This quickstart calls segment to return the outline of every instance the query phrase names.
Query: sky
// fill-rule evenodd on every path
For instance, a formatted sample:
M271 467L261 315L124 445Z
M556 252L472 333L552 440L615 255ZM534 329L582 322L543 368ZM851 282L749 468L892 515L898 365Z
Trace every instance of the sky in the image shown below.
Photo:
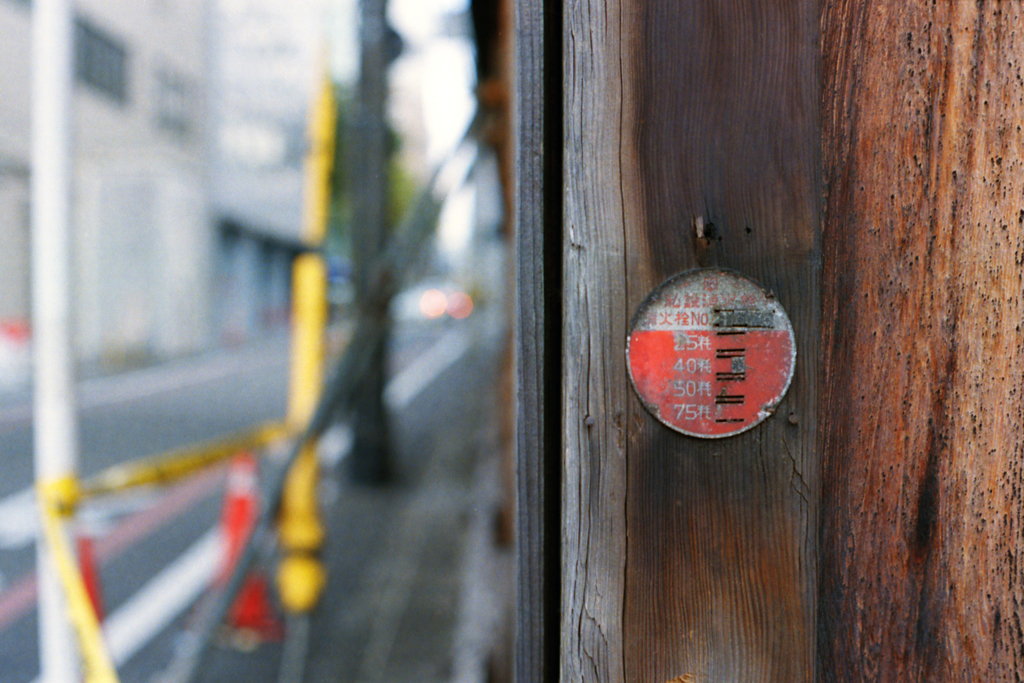
M423 110L428 165L435 163L445 156L462 135L474 111L473 84L475 73L473 49L467 39L442 36L444 17L468 11L468 0L389 0L388 17L393 28L401 34L406 46L401 60L418 62L414 66L398 64L396 70L408 72L401 82L392 83L397 87L410 87L409 79L417 80ZM357 0L329 0L331 9L331 66L335 78L341 82L355 83L358 64Z
M425 152L428 164L433 165L448 155L461 138L475 110L473 91L475 83L475 65L473 48L466 38L439 37L443 17L468 12L468 0L389 0L389 20L406 41L410 57L422 59L420 83L426 141ZM475 210L475 188L471 185L463 185L450 195L443 208L438 227L438 245L442 252L453 257L466 247L470 239Z

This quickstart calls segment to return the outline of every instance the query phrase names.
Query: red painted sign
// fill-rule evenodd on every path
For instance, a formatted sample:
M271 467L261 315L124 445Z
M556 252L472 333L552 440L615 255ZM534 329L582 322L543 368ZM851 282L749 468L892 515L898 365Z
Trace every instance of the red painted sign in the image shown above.
M628 369L634 387L646 408L662 423L682 433L702 438L718 438L733 435L754 427L771 414L789 387L795 365L795 342L790 321L775 297L751 280L735 272L718 269L700 269L677 275L652 292L640 307L634 319L626 347Z

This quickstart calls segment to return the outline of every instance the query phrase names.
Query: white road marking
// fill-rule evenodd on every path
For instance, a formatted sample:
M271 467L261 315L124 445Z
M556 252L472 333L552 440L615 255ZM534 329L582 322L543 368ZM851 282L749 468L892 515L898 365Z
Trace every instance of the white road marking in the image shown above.
M158 574L138 592L105 620L103 630L108 651L115 666L123 665L193 603L213 579L223 555L223 545L220 529L214 529L201 538L175 561ZM41 678L36 678L32 683L41 683Z
M470 339L465 333L457 330L448 333L389 382L385 391L385 400L392 409L404 408L438 376L445 370L461 358L470 346Z
M332 468L338 465L349 453L353 444L354 434L350 425L340 423L330 427L320 438L317 445L319 461L328 468Z
M220 528L215 526L106 619L102 628L115 667L123 665L191 605L211 583L223 557L223 542ZM453 331L446 335L389 382L384 397L392 408L404 408L446 369L459 360L470 347L470 339L463 332ZM0 501L0 549L13 542L26 543L34 540L39 526L34 490L30 487ZM97 387L94 400L105 394L105 401L127 400L193 383L200 377L212 379L220 374L219 369L212 368L208 373L179 373L178 380L158 383L154 380L129 393L125 389ZM351 447L351 430L343 429L330 436L325 460L330 462L343 459Z
M29 487L0 501L0 549L14 549L26 546L34 541L39 531L39 515L33 488Z
M40 527L37 501L33 487L28 487L0 501L0 550L13 550L22 548L34 542L38 535ZM142 490L126 493L115 498L109 498L99 502L93 502L81 508L78 518L79 528L91 536L100 536L105 534L117 519L152 506L157 496L153 490Z
M268 357L266 347L274 344L274 339L254 347L239 351L213 351L198 359L184 360L140 369L114 375L83 380L78 383L78 409L86 410L153 396L163 393L206 383L243 371L252 366L255 359ZM0 425L29 421L32 415L32 404L30 400L0 408ZM287 355L281 355L280 363L287 362Z
M111 376L89 379L79 383L79 408L85 410L135 400L206 383L243 371L252 365L254 359L267 356L265 346L273 341L240 352L222 351L212 352L200 360L179 361L169 365L151 367ZM39 531L38 512L33 487L29 486L0 500L0 550L21 548L34 541ZM31 401L0 408L0 427L31 420L32 412Z
M224 547L220 527L210 531L197 541L173 563L160 572L139 591L106 619L103 630L108 648L115 665L122 665L194 603L213 579L223 559Z
M385 399L394 410L404 408L435 379L445 370L461 358L470 346L469 336L457 330L448 333L388 382L385 391ZM119 383L107 378L91 381L89 393L94 401L114 402L153 394L213 379L228 373L227 365L210 363L206 369L198 372L193 369L177 371L164 380L152 369L138 371L132 375L143 379L135 388L125 389ZM39 531L38 512L33 487L29 487L0 500L0 550L24 547L35 540ZM343 459L351 447L352 434L346 426L327 432L321 440L321 457L327 466L333 466Z
M156 366L118 375L96 378L82 382L79 387L79 404L81 409L88 409L145 398L209 382L242 372L252 367L254 359L261 355L260 349L248 349L243 352L214 352L198 363L184 363L172 366Z

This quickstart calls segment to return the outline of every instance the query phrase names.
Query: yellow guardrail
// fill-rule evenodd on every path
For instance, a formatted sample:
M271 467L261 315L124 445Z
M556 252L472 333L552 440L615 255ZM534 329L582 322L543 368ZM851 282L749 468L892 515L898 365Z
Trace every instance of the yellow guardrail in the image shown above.
M289 435L289 429L282 423L271 422L260 425L256 428L194 446L173 450L155 457L114 466L94 476L82 480L78 487L78 495L81 500L111 494L139 486L155 484L167 484L203 469L245 450L258 449Z
M250 430L194 446L175 450L153 457L115 466L81 481L69 477L40 484L37 491L40 507L43 535L50 550L66 600L70 619L77 636L85 669L85 683L118 683L119 679L103 638L102 631L65 529L64 522L72 517L81 502L88 499L117 493L139 486L171 483L225 460L240 452L260 449L291 434L282 423L265 423Z

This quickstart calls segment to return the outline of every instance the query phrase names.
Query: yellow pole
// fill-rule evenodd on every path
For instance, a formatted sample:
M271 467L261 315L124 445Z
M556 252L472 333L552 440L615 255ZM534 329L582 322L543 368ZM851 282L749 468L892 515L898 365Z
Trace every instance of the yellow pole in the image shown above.
M288 474L283 492L279 523L279 536L284 556L278 571L278 587L283 607L293 613L306 613L316 605L326 579L325 571L319 557L324 535L323 526L319 518L316 495L318 468L315 446L311 444L305 447ZM320 393L327 308L327 273L323 257L318 250L298 256L293 266L293 329L288 421L294 431L300 431L312 417ZM330 198L330 175L334 156L336 111L332 82L325 76L313 108L310 129L310 148L306 162L304 238L308 245L317 250L322 247L326 233Z

